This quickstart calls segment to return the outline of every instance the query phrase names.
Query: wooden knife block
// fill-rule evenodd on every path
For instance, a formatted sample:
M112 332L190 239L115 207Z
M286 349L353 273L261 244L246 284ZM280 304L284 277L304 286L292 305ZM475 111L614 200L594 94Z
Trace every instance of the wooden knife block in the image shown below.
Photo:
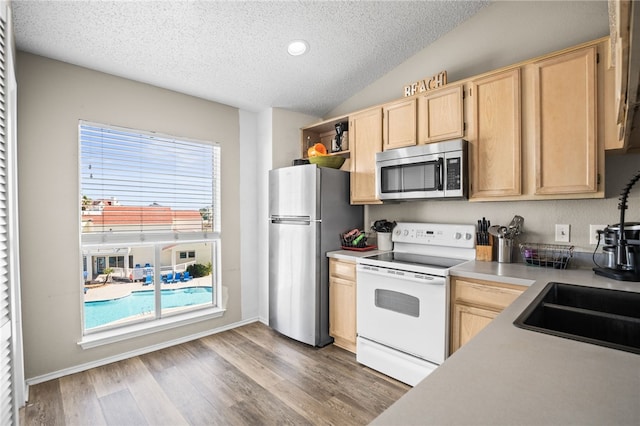
M489 235L489 245L476 245L476 260L481 261L494 261L493 253L494 239L493 235Z

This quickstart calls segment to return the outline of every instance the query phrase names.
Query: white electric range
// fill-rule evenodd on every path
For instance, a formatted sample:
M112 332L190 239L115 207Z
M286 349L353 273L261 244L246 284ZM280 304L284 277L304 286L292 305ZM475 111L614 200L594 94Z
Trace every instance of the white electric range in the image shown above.
M475 258L475 226L444 224L399 222L394 229L392 239L394 246L393 251L357 259L357 361L407 384L414 386L442 363L448 354L449 314L449 272L450 268Z

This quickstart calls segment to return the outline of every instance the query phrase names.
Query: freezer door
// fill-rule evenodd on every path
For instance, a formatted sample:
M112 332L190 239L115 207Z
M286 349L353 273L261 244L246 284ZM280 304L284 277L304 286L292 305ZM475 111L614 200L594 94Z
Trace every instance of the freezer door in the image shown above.
M312 219L319 219L318 214L319 204L317 200L319 180L318 175L318 167L314 164L289 167L271 170L269 173L269 212L270 216L308 216Z
M316 337L319 326L318 321L319 304L318 291L319 269L317 236L319 233L320 223L307 220L298 220L290 217L285 220L277 219L272 219L269 224L270 241L269 254L269 325L277 331L296 340L312 345L316 345Z

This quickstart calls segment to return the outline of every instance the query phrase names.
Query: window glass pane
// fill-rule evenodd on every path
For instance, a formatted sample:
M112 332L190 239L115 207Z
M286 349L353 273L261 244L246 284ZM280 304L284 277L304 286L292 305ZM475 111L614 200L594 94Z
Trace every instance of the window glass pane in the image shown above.
M183 311L197 307L212 306L215 299L213 246L211 242L187 243L186 244L168 245L161 249L161 265L162 287L161 296L162 314L170 314ZM198 252L198 257L190 259L182 256L187 254L186 249L190 249L194 254Z
M153 277L154 271L153 265L154 251L154 246L138 246L136 247L125 247L90 249L83 249L83 255L86 259L84 294L84 310L85 328L88 330L155 318L155 303L153 297L143 297L148 294L139 292L150 289L153 296L153 286L147 277ZM137 267L131 268L124 264L125 256L118 253L127 253L128 258L133 259ZM104 267L108 258L109 268ZM114 255L108 257L109 251Z
M211 143L191 141L152 133L82 122L80 126L81 162L82 234L107 233L107 237L125 233L152 233L219 232L219 226L219 147Z

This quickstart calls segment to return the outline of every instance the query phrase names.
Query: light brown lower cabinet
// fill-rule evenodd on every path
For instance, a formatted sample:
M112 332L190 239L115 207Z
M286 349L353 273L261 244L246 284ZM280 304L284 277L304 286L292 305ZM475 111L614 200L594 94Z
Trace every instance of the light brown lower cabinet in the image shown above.
M450 350L451 354L469 341L493 320L500 312L514 301L526 288L525 286L464 278L451 277L451 321Z
M332 258L329 258L329 333L334 339L335 345L354 353L356 352L356 266L355 262Z

